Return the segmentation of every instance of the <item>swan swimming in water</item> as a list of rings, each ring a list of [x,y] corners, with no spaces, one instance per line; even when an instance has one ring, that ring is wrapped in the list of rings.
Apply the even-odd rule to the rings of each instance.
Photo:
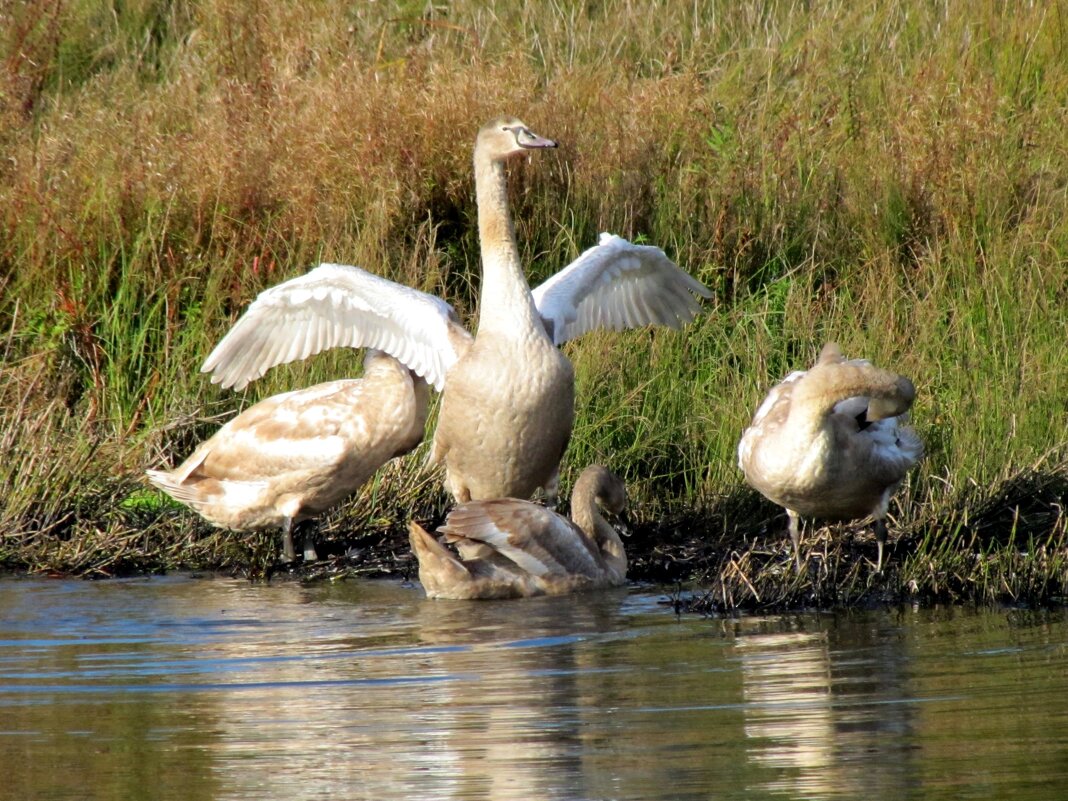
[[[873,515],[878,550],[877,571],[881,569],[887,533],[885,519],[890,497],[908,471],[918,463],[923,453],[923,444],[913,429],[903,424],[916,393],[910,379],[876,368],[864,360],[846,360],[835,343],[826,344],[811,370],[793,372],[771,390],[743,434],[738,449],[739,465],[750,485],[787,511],[796,564],[800,570],[800,516],[837,520],[853,520]]]
[[[409,525],[410,543],[419,563],[419,578],[428,597],[458,599],[509,598],[565,594],[571,592],[620,585],[626,580],[627,559],[620,537],[599,511],[598,502],[609,512],[622,515],[627,501],[623,481],[602,466],[592,465],[582,472],[572,493],[572,521],[534,502],[508,498],[469,502],[451,510],[439,532],[460,552],[458,557],[413,520]]]
[[[521,266],[507,199],[505,164],[510,158],[556,146],[516,119],[502,118],[483,126],[476,139],[474,165],[483,274],[476,336],[407,305],[407,288],[374,276],[376,303],[366,303],[368,273],[338,265],[324,265],[262,293],[204,362],[203,371],[212,373],[212,381],[240,389],[275,365],[308,357],[333,346],[375,347],[396,356],[444,394],[430,460],[445,465],[447,487],[458,502],[505,497],[530,498],[540,487],[554,497],[559,464],[571,434],[574,414],[574,374],[569,360],[556,346],[595,328],[623,329],[659,323],[680,329],[700,311],[695,296],[711,297],[709,290],[674,264],[659,248],[632,244],[619,237],[602,234],[600,242],[531,293]]]

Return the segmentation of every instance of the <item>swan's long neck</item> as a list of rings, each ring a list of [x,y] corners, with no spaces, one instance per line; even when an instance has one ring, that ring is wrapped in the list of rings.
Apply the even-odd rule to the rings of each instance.
[[[847,362],[839,364],[818,365],[810,370],[798,383],[793,392],[790,414],[791,418],[807,417],[820,418],[829,413],[838,402],[851,397],[861,396],[870,398],[869,419],[878,419],[903,414],[910,407],[916,391],[908,378],[876,368],[869,364]]]
[[[596,522],[597,528],[596,540],[608,568],[618,573],[621,577],[625,576],[627,568],[627,559],[623,543],[614,527],[598,515]]]
[[[626,575],[627,560],[623,544],[616,530],[602,516],[596,502],[596,496],[600,489],[598,483],[584,481],[585,476],[580,476],[573,490],[571,505],[571,516],[573,521],[599,549],[609,569],[619,572],[620,576]]]
[[[483,271],[479,315],[479,331],[488,330],[502,331],[513,335],[522,330],[544,331],[521,265],[508,205],[507,184],[503,163],[489,158],[475,151],[476,196]]]

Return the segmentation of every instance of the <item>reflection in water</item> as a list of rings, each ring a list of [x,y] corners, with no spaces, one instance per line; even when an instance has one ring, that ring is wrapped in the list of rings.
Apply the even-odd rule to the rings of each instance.
[[[514,603],[485,603],[475,610],[469,604],[443,601],[419,606],[419,638],[430,646],[455,646],[431,650],[426,662],[430,675],[471,677],[443,684],[428,712],[429,754],[447,764],[456,783],[447,797],[465,797],[463,787],[478,788],[479,796],[498,800],[563,797],[582,785],[581,744],[579,712],[585,705],[582,678],[597,668],[588,657],[588,640],[614,628],[613,615],[622,597],[620,593],[582,595],[571,599],[534,599],[527,602],[521,628],[516,626]],[[477,612],[477,628],[471,628],[472,610]],[[554,793],[554,786],[567,792]]]
[[[246,582],[176,578],[110,582],[0,581],[0,797],[59,799],[429,799],[988,798],[1045,799],[1068,778],[1068,716],[1064,712],[1068,631],[1063,616],[1035,614],[1024,626],[1007,615],[868,614],[718,621],[676,617],[656,604],[657,596],[624,590],[567,597],[479,603],[425,601],[418,588],[390,582],[250,585]],[[982,775],[990,792],[969,793],[967,783]]]
[[[905,739],[911,728],[902,646],[893,636],[873,636],[870,629],[854,626],[846,618],[833,628],[834,637],[821,627],[743,636],[736,641],[742,664],[746,717],[745,731],[753,762],[780,769],[778,777],[762,786],[766,789],[808,799],[833,798],[866,798],[895,787],[902,798],[911,780]],[[850,643],[848,651],[834,649],[831,644],[847,630]]]
[[[752,760],[773,767],[795,769],[796,785],[818,797],[822,790],[820,783],[833,764],[834,732],[830,692],[830,666],[825,633],[819,632],[813,634],[794,632],[748,636],[739,639],[737,645],[742,661],[744,697],[746,701],[746,737],[758,741],[751,746]]]
[[[179,682],[187,668],[153,622],[125,610],[138,589],[130,582],[107,583],[24,581],[0,581],[0,762],[4,767],[0,795],[12,798],[85,799],[212,798],[217,790],[205,745],[210,746],[212,721],[185,707],[161,703],[157,697],[136,692],[172,674]],[[184,778],[182,790],[159,778],[177,775]],[[169,589],[161,583],[154,587],[165,597]]]
[[[302,659],[272,665],[272,691],[252,701],[245,692],[215,695],[225,783],[241,797],[278,798],[300,795],[381,798],[564,798],[582,785],[577,710],[581,703],[577,676],[583,672],[582,646],[587,638],[612,629],[622,595],[589,596],[580,605],[546,598],[524,603],[522,627],[518,627],[514,602],[476,604],[414,600],[395,621],[390,640],[370,650],[321,652],[312,666]],[[373,585],[348,612],[373,616],[380,613]],[[257,763],[288,763],[282,773],[250,770]],[[232,658],[249,657],[239,649]]]

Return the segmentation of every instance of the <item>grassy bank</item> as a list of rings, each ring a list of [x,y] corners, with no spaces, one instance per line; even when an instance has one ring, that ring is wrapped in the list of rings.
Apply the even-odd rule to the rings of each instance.
[[[1063,129],[1068,82],[1068,6],[943,5],[915,2],[828,3],[805,13],[794,4],[716,3],[696,14],[692,3],[494,4],[169,2],[140,0],[120,5],[76,0],[8,6],[0,30],[0,372],[0,566],[91,575],[192,566],[227,567],[266,562],[270,538],[222,536],[142,485],[142,469],[179,460],[235,410],[281,390],[355,372],[358,360],[343,352],[275,371],[241,395],[211,387],[196,369],[229,324],[261,289],[324,260],[354,263],[449,299],[468,319],[474,314],[479,272],[469,148],[481,121],[512,112],[563,147],[513,170],[513,203],[522,253],[534,283],[559,268],[606,230],[658,244],[716,293],[702,317],[686,330],[593,335],[567,346],[578,374],[578,421],[565,465],[565,487],[590,460],[603,461],[626,477],[640,524],[630,544],[636,578],[691,581],[710,608],[856,602],[873,597],[1044,601],[1068,598],[1066,492],[1068,396],[1068,151]],[[929,454],[893,504],[891,570],[873,578],[863,526],[806,535],[820,555],[800,579],[788,573],[784,515],[743,486],[734,455],[738,436],[771,383],[810,362],[825,339],[913,378],[919,390],[913,418]],[[438,516],[446,503],[436,477],[421,470],[422,450],[388,470],[323,524],[328,547],[370,568],[404,569],[404,521]]]

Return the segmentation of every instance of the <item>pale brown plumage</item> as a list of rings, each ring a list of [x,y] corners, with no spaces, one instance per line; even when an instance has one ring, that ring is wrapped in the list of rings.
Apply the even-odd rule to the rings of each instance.
[[[217,526],[241,530],[283,527],[285,559],[295,559],[291,530],[293,523],[322,513],[357,490],[381,465],[417,446],[423,437],[429,394],[428,385],[392,357],[368,349],[363,377],[329,382],[267,398],[238,415],[197,448],[183,464],[171,471],[147,470],[151,482]],[[305,539],[305,559],[317,558],[312,541]]]
[[[430,459],[445,464],[447,486],[456,501],[510,497],[528,499],[540,488],[555,496],[559,464],[569,440],[574,416],[574,375],[569,359],[554,345],[536,306],[521,265],[508,204],[505,161],[533,150],[556,147],[554,142],[534,134],[519,120],[503,119],[486,124],[479,132],[473,152],[483,277],[480,293],[478,327],[473,344],[449,370]]]
[[[793,373],[771,390],[739,442],[739,465],[749,483],[769,499],[787,509],[796,563],[800,569],[799,538],[799,517],[808,516],[830,520],[851,520],[873,515],[878,547],[877,569],[881,569],[886,534],[885,519],[890,496],[907,473],[922,457],[923,445],[914,431],[903,424],[916,393],[910,379],[876,368],[864,360],[845,360],[836,344],[826,345],[813,369]]]
[[[428,597],[459,599],[509,598],[564,594],[575,591],[621,585],[625,580],[627,563],[623,545],[616,531],[601,515],[598,504],[611,513],[622,514],[625,506],[625,487],[620,479],[605,468],[595,464],[585,469],[574,487],[571,506],[574,522],[538,504],[510,498],[468,502],[452,510],[439,531],[460,552],[458,557],[413,520],[409,527],[411,545],[419,563],[419,576]]]
[[[447,487],[457,501],[502,497],[529,498],[541,487],[554,496],[560,460],[570,436],[574,414],[574,379],[571,364],[556,346],[595,328],[621,329],[660,324],[681,329],[701,310],[696,297],[711,297],[709,290],[674,264],[661,249],[602,233],[599,243],[531,292],[522,269],[508,205],[505,162],[521,154],[556,145],[512,118],[502,118],[483,126],[476,139],[474,161],[482,267],[477,336],[472,340],[445,302],[349,266],[326,264],[264,292],[210,355],[202,368],[225,386],[242,387],[272,366],[342,345],[376,347],[397,357],[444,393],[430,461],[444,464]]]
[[[550,500],[556,496],[559,465],[570,437],[574,415],[574,375],[570,361],[555,346],[594,327],[620,329],[654,323],[679,327],[693,318],[699,308],[692,295],[711,297],[710,291],[671,262],[659,248],[638,246],[603,233],[599,244],[531,293],[521,264],[507,198],[505,161],[533,150],[555,147],[555,143],[533,133],[519,120],[504,117],[484,125],[476,139],[474,166],[483,277],[480,293],[478,327],[474,343],[449,370],[430,460],[445,464],[447,486],[456,501],[509,497],[526,499],[542,488]]]

